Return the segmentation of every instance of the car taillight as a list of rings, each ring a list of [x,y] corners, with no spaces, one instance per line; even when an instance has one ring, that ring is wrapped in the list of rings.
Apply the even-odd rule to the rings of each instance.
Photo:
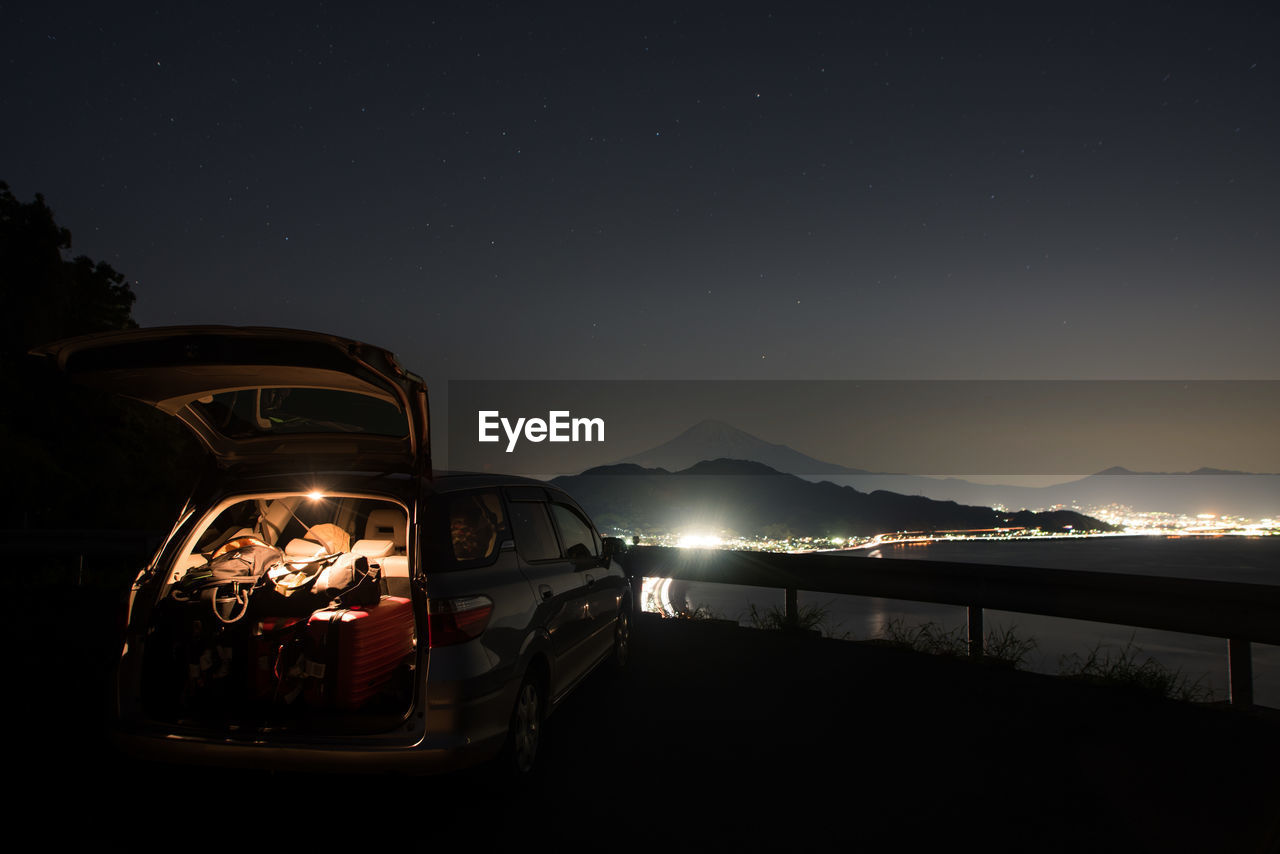
[[[492,600],[485,596],[480,595],[448,599],[428,599],[428,647],[437,647],[466,642],[482,634],[486,627],[493,609]]]

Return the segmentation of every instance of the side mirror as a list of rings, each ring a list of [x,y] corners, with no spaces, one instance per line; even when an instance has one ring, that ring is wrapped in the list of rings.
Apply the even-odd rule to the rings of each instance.
[[[617,537],[602,537],[602,564],[607,565],[612,559],[619,559],[627,553],[627,547],[625,541]]]

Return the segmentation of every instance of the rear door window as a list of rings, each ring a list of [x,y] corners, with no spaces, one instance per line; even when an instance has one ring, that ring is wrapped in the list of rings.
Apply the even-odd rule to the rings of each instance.
[[[510,505],[511,523],[517,549],[521,556],[527,561],[551,560],[561,557],[561,552],[544,502],[512,501]]]
[[[562,504],[552,504],[552,510],[564,550],[564,555],[570,558],[580,558],[595,557],[599,555],[599,543],[590,525],[571,508]]]

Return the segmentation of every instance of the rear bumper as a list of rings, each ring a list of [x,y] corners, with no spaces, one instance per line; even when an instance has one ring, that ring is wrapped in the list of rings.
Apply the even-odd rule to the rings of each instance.
[[[424,715],[413,714],[396,731],[376,735],[326,736],[307,739],[283,736],[228,735],[183,731],[154,721],[136,728],[120,727],[115,734],[116,746],[128,755],[147,761],[273,770],[357,772],[442,773],[474,766],[497,756],[504,743],[518,685],[505,685],[481,696],[466,697],[460,683],[431,684]]]
[[[119,731],[115,737],[117,746],[127,755],[141,760],[173,764],[297,771],[370,773],[389,772],[412,774],[444,773],[473,766],[496,756],[504,741],[501,737],[477,741],[461,737],[425,739],[414,744],[395,745],[346,743],[290,744],[196,737],[171,734],[143,734]]]

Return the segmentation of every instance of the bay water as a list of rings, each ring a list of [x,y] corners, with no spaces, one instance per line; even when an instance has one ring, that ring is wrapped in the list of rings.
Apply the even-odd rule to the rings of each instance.
[[[1152,575],[1280,585],[1280,537],[1197,537],[1127,536],[1057,539],[941,541],[920,545],[880,546],[876,553],[886,560],[902,558]],[[983,611],[986,633],[1012,631],[1016,637],[1035,641],[1021,666],[1034,672],[1057,673],[1070,669],[1091,653],[1114,658],[1123,654],[1137,665],[1149,659],[1174,672],[1203,699],[1225,700],[1228,696],[1227,641],[1223,639],[1092,622],[989,610]],[[912,631],[929,623],[936,632],[953,632],[960,640],[966,636],[966,612],[964,607],[800,591],[799,607],[821,609],[823,634],[857,641],[884,637],[895,628]],[[752,608],[760,615],[783,607],[783,590],[674,581],[647,584],[646,610],[691,611],[753,625]],[[1280,646],[1252,644],[1255,703],[1280,708]],[[848,551],[835,554],[866,556],[868,551]]]

